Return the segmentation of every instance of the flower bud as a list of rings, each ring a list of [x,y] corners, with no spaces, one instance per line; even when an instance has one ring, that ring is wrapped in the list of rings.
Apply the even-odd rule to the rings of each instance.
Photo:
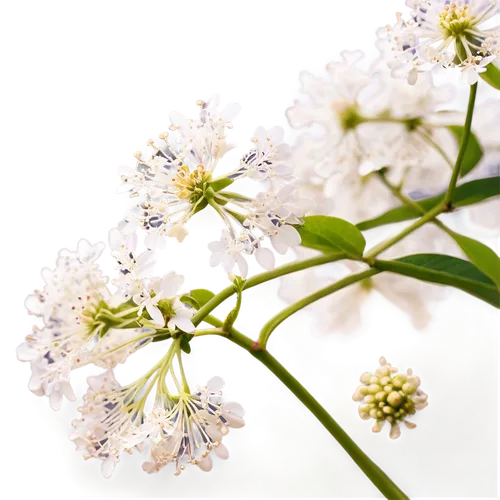
[[[394,391],[387,396],[387,402],[394,408],[396,408],[400,406],[402,401],[402,397],[401,396],[398,392]]]

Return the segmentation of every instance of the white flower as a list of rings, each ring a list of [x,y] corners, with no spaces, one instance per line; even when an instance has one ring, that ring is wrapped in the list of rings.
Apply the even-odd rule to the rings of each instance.
[[[87,379],[89,386],[87,393],[84,397],[84,404],[79,409],[82,415],[81,419],[75,420],[71,423],[75,429],[70,438],[77,446],[76,450],[86,450],[85,458],[97,458],[102,460],[101,470],[105,478],[110,477],[121,454],[133,446],[127,446],[127,437],[132,434],[140,423],[142,418],[142,411],[128,411],[129,407],[132,410],[136,385],[123,387],[117,382],[111,370],[109,370],[97,377],[91,377]],[[135,446],[140,446],[138,442]]]
[[[331,62],[327,67],[328,79],[319,79],[308,73],[301,73],[302,92],[307,96],[286,111],[291,126],[298,128],[320,125],[322,134],[303,134],[293,150],[293,175],[301,181],[296,186],[306,191],[323,189],[323,204],[327,213],[345,218],[355,223],[391,208],[396,202],[388,191],[372,173],[383,168],[387,169],[389,178],[397,184],[403,182],[405,191],[425,187],[434,188],[436,180],[443,181],[449,178],[450,167],[429,143],[438,142],[450,156],[457,148],[449,131],[434,125],[442,117],[436,113],[438,106],[451,98],[450,87],[434,87],[429,74],[410,90],[406,84],[390,77],[383,60],[388,50],[381,45],[381,59],[374,62],[369,70],[363,70],[357,66],[362,57],[362,52],[342,52],[342,62]]]
[[[208,247],[212,254],[209,261],[211,266],[214,267],[221,265],[226,273],[232,272],[236,264],[238,267],[240,276],[244,279],[246,279],[248,272],[248,264],[241,254],[244,248],[244,245],[242,241],[234,240],[227,230],[222,230],[220,241],[216,241],[209,243]]]
[[[129,356],[146,345],[152,340],[155,330],[148,328],[137,328],[115,329],[111,328],[96,344],[88,353],[87,360],[98,366],[109,369],[114,367],[120,363],[125,363]],[[82,359],[82,365],[86,359]]]
[[[459,66],[462,71],[464,81],[470,84],[477,83],[477,73],[485,70],[484,66],[491,63],[499,54],[499,38],[498,19],[495,26],[485,27],[500,11],[497,0],[419,0],[407,0],[407,5],[413,9],[409,20],[405,21],[400,13],[397,14],[397,24],[393,27],[388,26],[379,30],[378,34],[380,38],[389,40],[394,56],[389,63],[394,77],[407,77],[409,84],[415,84],[421,73],[432,69],[435,71]]]
[[[220,459],[226,459],[230,456],[227,449],[222,443],[222,439],[229,431],[228,427],[239,428],[244,425],[244,410],[238,403],[232,402],[222,403],[220,399],[223,382],[218,376],[208,382],[206,386],[191,394],[182,394],[177,403],[166,411],[161,408],[155,410],[155,415],[160,415],[160,419],[156,418],[148,423],[147,432],[154,436],[150,453],[151,461],[143,463],[143,469],[149,473],[155,473],[172,462],[176,464],[175,475],[179,475],[187,464],[197,465],[202,471],[210,471],[212,467],[212,450]]]
[[[146,309],[154,324],[160,327],[164,327],[166,323],[168,330],[174,331],[176,327],[187,333],[193,332],[195,328],[190,319],[193,314],[192,310],[187,308],[180,300],[177,295],[184,282],[184,277],[172,271],[163,277],[154,279],[139,293],[133,297],[134,302],[140,306],[138,314],[141,315],[144,309]]]
[[[153,271],[156,261],[156,255],[151,251],[145,251],[136,257],[135,252],[137,244],[137,237],[135,233],[125,233],[116,228],[109,230],[109,243],[113,256],[117,261],[120,273],[118,278],[112,281],[112,282],[118,289],[115,295],[114,301],[118,303],[124,302],[140,292],[143,286],[143,280],[150,277]]]
[[[398,370],[390,365],[383,356],[379,360],[380,366],[374,373],[366,372],[359,378],[363,385],[357,388],[352,399],[357,402],[364,402],[359,407],[359,415],[363,420],[376,419],[372,432],[380,432],[386,421],[391,424],[390,437],[395,440],[401,433],[399,424],[403,422],[410,429],[414,429],[416,425],[406,419],[428,405],[427,396],[419,387],[421,383],[419,377],[414,375],[411,369],[407,369],[407,374],[396,374]]]
[[[240,106],[232,103],[220,111],[218,96],[208,102],[198,101],[200,111],[197,118],[189,119],[176,112],[171,113],[171,130],[175,139],[169,143],[169,133],[163,133],[158,136],[164,142],[159,147],[150,139],[147,144],[154,150],[146,160],[140,152],[136,153],[137,163],[136,170],[121,166],[120,172],[122,180],[120,191],[130,193],[131,197],[141,196],[138,204],[126,213],[119,229],[125,239],[138,228],[146,230],[145,245],[152,251],[162,249],[168,236],[182,242],[188,233],[186,225],[190,218],[208,206],[216,211],[230,235],[232,248],[228,252],[237,260],[225,259],[224,268],[234,267],[236,262],[241,267],[242,276],[247,274],[246,264],[239,252],[255,255],[259,263],[267,269],[274,265],[274,257],[261,244],[262,239],[269,236],[274,247],[283,252],[290,246],[299,244],[298,234],[290,225],[290,219],[285,226],[283,215],[278,226],[272,229],[270,220],[277,217],[275,213],[269,213],[262,225],[249,222],[255,211],[253,199],[233,191],[225,191],[226,187],[243,178],[268,182],[270,196],[276,196],[276,183],[283,187],[291,180],[290,147],[283,142],[284,132],[281,127],[264,128],[258,126],[252,139],[254,146],[242,159],[236,167],[231,167],[221,176],[215,177],[215,169],[232,145],[228,144],[226,135]],[[130,272],[134,262],[135,239],[132,241],[134,249],[127,253],[130,243],[123,244],[118,235],[114,233],[119,260],[125,270]],[[120,278],[125,286],[132,276],[124,276]],[[295,213],[294,223],[299,224],[299,214]],[[148,304],[157,299],[149,298]],[[119,283],[119,288],[128,288]]]
[[[30,390],[40,396],[45,395],[49,397],[51,407],[56,410],[61,406],[63,396],[73,401],[74,395],[69,382],[70,371],[78,363],[81,350],[90,343],[104,326],[96,317],[105,304],[110,295],[106,285],[108,279],[104,277],[95,262],[104,248],[102,242],[92,246],[87,240],[80,240],[76,251],[60,250],[56,268],[52,272],[45,268],[41,273],[46,284],[43,291],[37,291],[26,299],[25,305],[30,313],[43,318],[44,325],[42,329],[35,327],[33,333],[27,336],[25,343],[20,345],[17,351],[18,358],[22,361],[30,361],[32,374],[29,385]]]
[[[284,135],[284,131],[282,127],[273,127],[267,131],[262,127],[258,127],[255,131],[252,141],[256,147],[242,158],[240,168],[228,178],[235,179],[245,176],[255,180],[262,180],[278,176],[284,178],[289,177],[291,173],[291,169],[288,163],[291,153],[291,148],[287,144],[283,142]]]
[[[395,306],[405,312],[416,329],[424,329],[431,319],[430,307],[432,303],[445,297],[447,293],[444,289],[419,281],[389,273],[382,273],[351,285],[311,305],[310,309],[317,321],[316,327],[324,331],[331,332],[340,330],[350,332],[360,328],[362,303],[375,291],[379,293]],[[347,264],[335,263],[294,273],[281,279],[279,294],[285,301],[292,303],[353,272],[362,271],[366,266],[352,262]],[[456,246],[450,238],[434,226],[426,225],[382,254],[381,258],[391,259],[424,252],[429,253],[441,253],[451,255],[459,253]],[[301,249],[300,258],[305,258],[313,254],[313,251]]]
[[[460,81],[467,84],[472,85],[478,82],[479,78],[479,74],[486,71],[486,66],[497,57],[495,56],[484,57],[476,56],[462,65],[460,76]]]

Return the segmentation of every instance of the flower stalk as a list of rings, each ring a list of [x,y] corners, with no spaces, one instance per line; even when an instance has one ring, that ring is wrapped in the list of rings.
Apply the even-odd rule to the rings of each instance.
[[[407,500],[410,498],[388,477],[386,473],[370,459],[325,409],[287,369],[263,347],[234,328],[228,332],[218,333],[244,349],[265,366],[302,402],[336,440],[360,468],[368,478],[386,498],[393,500]],[[223,324],[221,320],[211,316],[204,319],[217,328]]]
[[[444,199],[444,206],[448,212],[452,207],[452,201],[455,188],[460,174],[470,135],[475,103],[477,91],[477,83],[470,86],[469,98],[465,122],[455,165],[450,181],[447,192]]]
[[[274,330],[284,321],[292,315],[316,301],[321,299],[348,286],[378,274],[380,271],[374,268],[371,268],[359,273],[350,275],[334,283],[315,292],[292,304],[280,312],[268,321],[262,328],[259,337],[258,343],[260,348],[265,349],[269,338]]]

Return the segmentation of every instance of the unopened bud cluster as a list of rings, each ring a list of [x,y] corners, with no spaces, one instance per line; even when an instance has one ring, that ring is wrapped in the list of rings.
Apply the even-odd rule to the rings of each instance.
[[[387,420],[391,425],[390,438],[395,439],[401,435],[399,424],[403,421],[408,428],[413,429],[417,425],[406,420],[410,416],[428,405],[427,396],[420,388],[420,378],[413,374],[412,370],[408,369],[406,374],[398,374],[398,369],[390,365],[383,356],[379,360],[380,366],[374,373],[366,372],[361,375],[360,380],[364,384],[357,388],[353,396],[353,401],[363,401],[358,410],[360,417],[365,420],[372,418],[376,420],[372,430],[379,433]]]

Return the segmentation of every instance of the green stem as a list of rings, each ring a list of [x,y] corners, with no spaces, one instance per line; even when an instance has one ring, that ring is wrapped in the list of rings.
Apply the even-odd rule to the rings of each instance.
[[[401,240],[428,222],[434,219],[438,215],[443,212],[444,208],[442,204],[441,202],[419,219],[398,234],[374,247],[364,256],[364,260],[368,263],[371,263],[375,257]]]
[[[422,207],[415,201],[403,194],[399,188],[390,183],[390,182],[382,172],[379,172],[379,176],[382,181],[398,199],[404,203],[404,204],[413,208],[421,214],[425,214],[425,209]],[[435,219],[431,221],[438,227],[451,236],[454,232],[450,229],[438,219]]]
[[[345,253],[337,253],[333,254],[329,254],[290,263],[256,275],[248,279],[243,286],[243,291],[263,283],[288,274],[312,267],[337,261],[346,258]],[[230,285],[216,295],[196,312],[192,318],[192,322],[197,325],[214,309],[237,291],[234,286]]]
[[[245,283],[243,287],[243,291],[263,283],[288,274],[309,268],[345,259],[348,257],[342,252],[339,253],[335,253],[323,254],[319,256],[294,262],[280,266],[272,270],[261,273],[251,277]]]
[[[240,194],[238,193],[226,191],[220,191],[215,194],[215,197],[220,196],[227,199],[234,199],[236,200],[250,202],[254,199]]]
[[[453,163],[442,147],[423,131],[418,129],[415,131],[431,146],[439,153],[446,162],[452,169],[454,168],[454,164]]]
[[[220,334],[247,351],[264,365],[302,402],[336,440],[375,486],[385,497],[391,500],[409,500],[409,498],[361,449],[314,397],[302,386],[298,380],[283,367],[267,350],[260,347],[256,348],[257,343],[232,327],[230,332]],[[212,316],[208,316],[204,319],[216,327],[220,327],[223,322]]]
[[[233,296],[237,289],[233,283],[229,283],[231,284],[226,285],[223,289],[216,293],[214,297],[213,297],[195,312],[191,320],[194,326],[198,326],[210,313],[226,302],[229,298]]]
[[[215,334],[220,335],[224,333],[224,332],[223,328],[209,328],[205,329],[196,329],[194,333],[194,336],[198,337],[206,335],[213,335]],[[211,324],[209,320],[206,318],[211,318],[210,314],[203,320],[206,322],[210,324]]]
[[[273,331],[284,321],[289,317],[310,304],[335,292],[352,284],[379,273],[376,269],[368,269],[360,273],[350,275],[340,280],[309,295],[285,308],[267,322],[262,328],[259,337],[258,343],[261,348],[265,349],[269,338]]]
[[[469,100],[465,122],[458,153],[456,161],[450,181],[448,189],[444,199],[444,204],[448,211],[451,207],[454,191],[460,174],[468,142],[470,136],[472,120],[478,84],[476,83],[470,86]]]

